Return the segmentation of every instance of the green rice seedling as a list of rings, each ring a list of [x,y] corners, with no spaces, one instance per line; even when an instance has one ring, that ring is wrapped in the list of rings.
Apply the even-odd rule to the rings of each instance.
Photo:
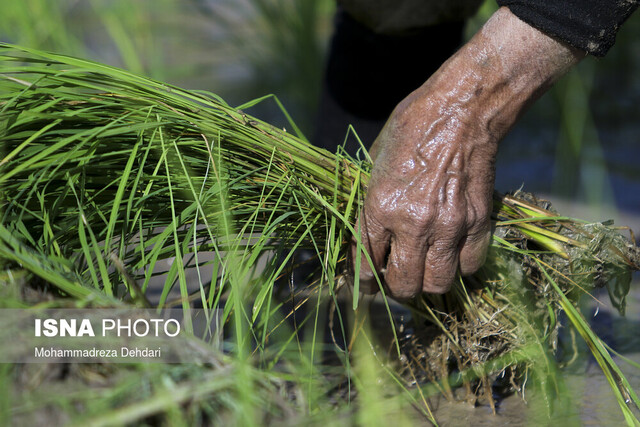
[[[163,281],[155,306],[180,305],[187,314],[195,302],[207,310],[220,309],[232,339],[225,342],[237,361],[235,418],[247,424],[258,418],[251,392],[261,382],[254,376],[255,365],[274,373],[286,366],[307,413],[312,414],[326,403],[329,378],[346,378],[346,389],[363,387],[378,357],[353,361],[350,350],[372,348],[361,343],[335,349],[323,339],[323,314],[328,302],[340,303],[337,291],[347,282],[345,250],[350,240],[369,177],[370,163],[311,146],[289,118],[291,133],[254,118],[244,111],[263,99],[234,108],[212,93],[186,90],[94,62],[8,45],[0,45],[0,214],[0,263],[4,272],[40,281],[75,305],[151,305],[152,281]],[[400,362],[399,374],[380,361],[380,371],[394,382],[405,399],[409,394],[406,383],[429,383],[450,397],[455,386],[466,388],[470,396],[483,395],[491,405],[490,387],[502,371],[517,390],[533,375],[549,386],[548,397],[561,388],[554,359],[561,310],[565,312],[574,328],[591,349],[610,382],[628,423],[638,422],[629,407],[640,402],[605,347],[575,308],[578,298],[606,285],[614,305],[622,311],[632,269],[638,269],[638,250],[605,224],[585,224],[540,207],[529,195],[495,197],[494,214],[496,228],[486,266],[474,276],[461,279],[448,295],[422,297],[409,305],[424,329],[408,338],[396,335],[393,353]],[[298,249],[311,249],[321,262],[319,275],[302,287],[284,285]],[[358,343],[358,336],[374,342],[361,320],[349,326],[349,310],[334,309],[334,330],[340,330],[346,343]],[[338,375],[322,363],[322,353],[333,351],[340,363]],[[359,308],[357,264],[371,261],[366,253],[357,261],[351,306]],[[387,397],[373,389],[362,397],[373,406]],[[146,403],[150,415],[167,397],[158,395]],[[410,403],[425,402],[429,393],[420,387]],[[131,407],[106,420],[124,420]],[[383,297],[393,330],[393,312]],[[187,277],[195,269],[196,280]]]
[[[299,138],[242,113],[250,104],[235,109],[211,94],[186,91],[92,62],[5,47],[2,54],[1,113],[3,153],[0,166],[4,238],[2,264],[8,271],[26,271],[82,306],[95,303],[88,295],[97,292],[106,303],[122,301],[141,306],[148,305],[149,284],[162,275],[164,284],[159,291],[158,307],[170,306],[172,288],[178,288],[178,303],[187,312],[194,301],[207,309],[221,309],[235,339],[229,344],[241,362],[236,372],[238,396],[250,396],[255,384],[248,364],[257,343],[257,359],[271,365],[280,363],[296,341],[297,327],[284,334],[282,347],[273,344],[280,301],[273,298],[275,280],[283,274],[297,248],[309,248],[336,260],[347,237],[342,224],[354,220],[356,205],[353,179],[364,172],[352,163],[312,147]],[[301,299],[316,306],[332,292],[336,267],[324,273],[326,280]],[[187,282],[185,265],[192,264],[200,272],[198,283]],[[239,399],[238,414],[251,418],[250,401]],[[28,264],[18,257],[24,248],[39,262]],[[340,213],[341,222],[331,222],[327,204]],[[320,390],[310,376],[308,390]],[[306,321],[319,322],[312,310]],[[52,265],[50,269],[39,268],[40,264]],[[347,222],[342,214],[351,211]],[[267,264],[258,270],[257,263]]]
[[[58,257],[83,259],[75,273],[110,295],[122,292],[111,284],[120,273],[113,269],[109,255],[115,253],[135,277],[142,276],[141,290],[145,290],[158,260],[188,255],[197,226],[201,225],[208,242],[196,237],[198,251],[214,251],[220,263],[222,251],[234,252],[240,247],[275,248],[278,244],[271,236],[277,231],[287,246],[324,247],[326,235],[317,225],[324,213],[323,201],[336,202],[335,211],[342,211],[351,199],[352,178],[362,173],[356,166],[301,142],[298,138],[245,115],[240,109],[231,108],[210,94],[187,92],[104,66],[76,60],[57,69],[41,58],[25,67],[18,58],[4,57],[2,101],[3,147],[6,151],[2,161],[3,223],[15,226],[32,247]],[[174,263],[167,280],[181,277],[181,263]],[[244,252],[242,261],[252,266],[259,254]],[[86,242],[99,243],[101,254],[88,252]],[[166,303],[166,291],[161,298],[160,305]],[[246,236],[263,236],[255,241]]]

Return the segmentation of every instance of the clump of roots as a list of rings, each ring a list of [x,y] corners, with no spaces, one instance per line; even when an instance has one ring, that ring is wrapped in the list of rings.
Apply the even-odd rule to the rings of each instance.
[[[414,325],[397,339],[401,350],[400,364],[402,375],[411,384],[434,383],[450,399],[459,398],[461,393],[453,393],[454,386],[462,386],[463,398],[474,403],[489,404],[495,411],[494,390],[499,385],[508,391],[520,391],[528,370],[533,362],[533,358],[516,356],[533,343],[541,344],[549,356],[557,351],[562,292],[574,306],[581,296],[592,293],[596,288],[607,287],[612,305],[624,313],[625,297],[629,290],[632,271],[640,269],[640,254],[631,236],[631,242],[619,233],[619,229],[605,223],[589,224],[561,216],[552,210],[548,202],[538,200],[530,194],[520,192],[505,197],[496,195],[493,215],[495,222],[494,238],[485,266],[473,276],[460,279],[449,293],[442,295],[424,295],[411,303]]]

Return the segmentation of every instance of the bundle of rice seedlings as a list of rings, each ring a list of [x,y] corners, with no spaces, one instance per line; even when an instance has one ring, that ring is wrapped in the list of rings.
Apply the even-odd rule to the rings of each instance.
[[[149,284],[154,275],[166,274],[158,306],[167,306],[170,290],[177,284],[183,309],[188,311],[194,301],[209,309],[221,307],[232,328],[241,359],[256,351],[275,364],[285,350],[268,347],[273,333],[284,321],[277,316],[281,301],[274,298],[276,280],[284,275],[296,249],[311,248],[321,261],[321,280],[310,283],[302,298],[289,301],[296,307],[306,301],[311,308],[303,321],[312,326],[314,343],[319,331],[319,306],[328,297],[332,299],[345,271],[345,251],[369,179],[370,161],[358,161],[341,152],[334,154],[310,145],[290,120],[295,135],[243,113],[260,99],[234,109],[212,93],[186,90],[93,62],[7,45],[0,45],[0,139],[3,151],[0,162],[0,262],[5,271],[32,275],[78,304],[109,305],[123,301],[142,306],[148,305]],[[465,385],[472,392],[477,383],[486,395],[496,374],[508,371],[517,389],[532,367],[550,366],[557,337],[559,311],[564,311],[576,330],[587,343],[610,381],[628,423],[637,421],[626,402],[640,402],[604,346],[575,307],[579,297],[606,283],[615,306],[622,310],[632,270],[638,269],[638,250],[605,224],[586,224],[548,211],[521,194],[497,198],[494,207],[496,230],[486,266],[474,276],[462,279],[448,295],[423,297],[410,305],[418,318],[429,320],[428,341],[397,337],[396,353],[415,381],[426,377],[448,394],[452,385]],[[186,280],[187,264],[198,271],[197,288]],[[297,339],[297,325],[284,346]],[[356,279],[353,305],[357,307],[358,285]],[[163,270],[161,261],[171,261],[167,272]],[[343,365],[349,366],[348,352],[344,352]],[[315,365],[313,344],[309,364]]]
[[[353,221],[359,177],[367,173],[348,160],[313,147],[300,138],[251,117],[241,111],[249,105],[231,108],[213,94],[183,90],[91,62],[4,47],[2,57],[1,114],[3,158],[0,162],[4,244],[37,251],[66,264],[65,278],[86,287],[89,282],[109,296],[122,297],[124,291],[137,299],[130,276],[144,293],[160,259],[198,257],[198,252],[214,252],[214,275],[207,279],[223,285],[228,282],[227,254],[243,252],[236,264],[245,266],[237,272],[238,280],[245,278],[261,252],[282,248],[307,247],[325,251],[332,234],[342,231],[328,222],[331,208],[346,223]],[[172,264],[159,305],[163,305],[176,276],[184,287],[183,263]],[[219,290],[212,287],[202,301],[205,306],[211,306]],[[66,287],[61,290],[79,297],[87,293]],[[7,258],[19,262],[14,250],[6,252]],[[129,289],[118,289],[117,283],[124,283]],[[120,260],[127,271],[117,268]],[[20,242],[9,239],[19,234]]]

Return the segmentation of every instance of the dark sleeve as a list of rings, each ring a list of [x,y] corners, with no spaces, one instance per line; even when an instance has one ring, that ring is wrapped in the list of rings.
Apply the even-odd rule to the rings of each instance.
[[[498,6],[507,6],[513,14],[530,25],[555,38],[595,56],[604,56],[615,42],[616,34],[620,26],[638,7],[640,0],[497,0]]]

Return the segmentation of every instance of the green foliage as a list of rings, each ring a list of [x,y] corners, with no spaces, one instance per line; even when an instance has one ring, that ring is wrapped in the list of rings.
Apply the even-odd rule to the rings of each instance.
[[[408,390],[406,379],[378,355],[355,279],[351,310],[340,310],[338,290],[347,287],[345,249],[355,231],[353,225],[366,189],[370,164],[311,146],[289,117],[291,134],[244,113],[262,98],[234,109],[212,93],[186,90],[91,61],[7,45],[0,45],[0,213],[0,260],[6,278],[22,275],[29,282],[42,282],[68,305],[180,305],[187,314],[195,301],[209,311],[220,308],[231,335],[233,385],[224,375],[219,385],[156,385],[147,398],[129,406],[101,400],[109,409],[102,417],[90,409],[74,415],[80,423],[92,418],[105,423],[138,421],[159,413],[171,421],[180,409],[175,405],[228,390],[220,404],[231,409],[229,419],[248,425],[264,416],[260,404],[267,401],[272,415],[288,410],[316,422],[327,421],[334,389],[359,390],[363,407],[354,417],[362,423],[393,418],[410,404],[420,407],[424,417],[433,421],[427,401],[434,388],[450,396],[453,386],[463,385],[475,394],[488,393],[496,374],[509,369],[515,378],[537,377],[550,403],[562,385],[553,381],[558,370],[553,357],[561,308],[602,365],[629,423],[636,422],[624,399],[639,403],[598,337],[574,310],[577,299],[599,285],[610,285],[614,302],[622,309],[631,270],[638,268],[638,252],[611,228],[585,224],[543,209],[523,195],[496,198],[494,213],[497,227],[487,265],[478,274],[460,281],[448,295],[426,297],[413,303],[414,318],[429,321],[430,340],[418,345],[452,349],[434,354],[427,349],[421,353],[440,367],[399,364],[415,383],[425,378],[431,383],[415,392]],[[289,267],[299,249],[309,249],[320,262],[320,272],[298,288],[288,289]],[[281,405],[266,396],[282,380],[294,389],[298,400],[292,407]],[[340,330],[345,347],[326,344],[323,336],[327,307],[331,309],[332,332]],[[391,357],[400,360],[418,346],[407,347],[396,335]],[[349,397],[335,406],[334,416],[353,411]],[[163,278],[158,300],[151,301],[151,282]],[[337,366],[326,365],[322,359],[327,352],[337,359]],[[127,393],[136,388],[135,382],[121,385]],[[191,270],[198,271],[195,283],[186,277]],[[381,286],[389,320],[393,317]],[[210,410],[203,401],[195,413]],[[203,369],[193,375],[218,375]],[[178,300],[170,300],[175,287]],[[367,253],[359,262],[370,262]]]

